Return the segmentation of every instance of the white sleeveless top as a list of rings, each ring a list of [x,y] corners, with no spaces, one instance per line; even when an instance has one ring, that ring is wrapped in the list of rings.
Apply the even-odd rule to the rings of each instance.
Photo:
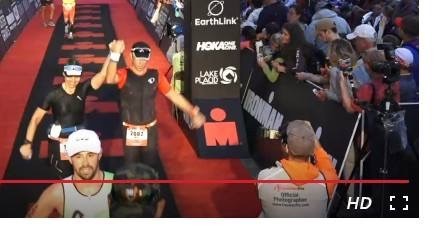
[[[296,185],[292,183],[258,183],[258,189],[259,199],[261,200],[262,210],[260,217],[281,218],[289,218],[296,217],[300,218],[319,217],[326,217],[328,201],[328,195],[327,188],[325,183],[308,183],[301,185]],[[265,169],[260,172],[258,178],[260,180],[289,180],[290,178],[282,167],[278,161],[277,166],[269,169]],[[315,180],[325,180],[323,175],[320,172],[318,176]]]
[[[64,197],[64,218],[109,218],[109,203],[108,198],[111,192],[112,184],[110,183],[104,183],[96,194],[89,196],[84,195],[79,192],[73,183],[63,183]],[[103,171],[104,179],[107,180],[113,180],[113,173]],[[72,176],[68,176],[65,180],[72,180]]]

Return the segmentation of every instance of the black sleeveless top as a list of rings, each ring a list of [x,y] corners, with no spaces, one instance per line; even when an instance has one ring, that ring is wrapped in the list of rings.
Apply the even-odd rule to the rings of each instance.
[[[121,89],[120,95],[121,109],[121,115],[122,121],[130,124],[145,125],[152,122],[156,119],[155,106],[155,98],[157,93],[158,85],[158,71],[154,69],[148,69],[145,75],[141,76],[137,76],[129,69],[127,69],[127,76],[126,81],[124,85]]]

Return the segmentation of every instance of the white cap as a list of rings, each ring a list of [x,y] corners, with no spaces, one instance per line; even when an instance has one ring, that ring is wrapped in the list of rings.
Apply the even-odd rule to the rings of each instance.
[[[354,29],[354,32],[350,33],[345,37],[349,40],[355,39],[356,37],[372,39],[376,40],[376,32],[374,28],[371,25],[367,24],[361,24]]]
[[[76,131],[69,135],[66,145],[66,150],[69,156],[71,157],[78,153],[83,152],[85,152],[100,153],[102,149],[101,148],[101,143],[97,134],[93,131],[85,129],[81,129],[77,131]]]
[[[413,62],[413,55],[411,51],[406,48],[398,48],[396,49],[395,50],[395,56],[400,60],[400,64],[407,66],[410,66]]]

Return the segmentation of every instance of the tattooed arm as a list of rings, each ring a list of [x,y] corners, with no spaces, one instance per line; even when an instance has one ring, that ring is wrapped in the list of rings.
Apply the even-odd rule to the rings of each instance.
[[[43,192],[36,203],[31,208],[26,215],[26,217],[49,217],[52,212],[55,211],[62,216],[63,214],[64,197],[62,185],[60,184],[52,184],[45,190]]]

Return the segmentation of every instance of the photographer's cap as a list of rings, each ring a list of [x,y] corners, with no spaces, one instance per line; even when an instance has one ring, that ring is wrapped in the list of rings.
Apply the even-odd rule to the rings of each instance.
[[[352,40],[358,37],[362,38],[373,39],[375,40],[376,38],[376,32],[374,28],[371,25],[367,24],[362,24],[358,26],[357,26],[352,33],[346,35],[346,37],[348,40]]]
[[[395,49],[395,55],[398,59],[402,65],[409,66],[413,63],[413,55],[411,51],[406,48],[399,48]]]
[[[102,149],[100,140],[98,136],[94,131],[85,129],[81,129],[77,131],[76,131],[69,135],[66,145],[66,150],[68,154],[69,157],[71,157],[78,153],[83,152],[101,153]]]
[[[287,145],[291,154],[298,156],[311,156],[314,154],[315,144],[316,135],[315,135],[314,131],[309,122],[302,120],[295,120],[288,123],[287,130]]]

